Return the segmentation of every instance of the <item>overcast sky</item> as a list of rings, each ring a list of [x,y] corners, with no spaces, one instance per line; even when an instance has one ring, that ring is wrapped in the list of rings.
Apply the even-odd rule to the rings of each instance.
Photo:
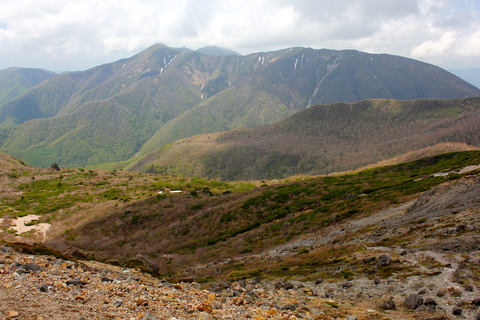
[[[480,67],[480,0],[248,0],[17,0],[0,0],[0,69],[16,66],[42,68],[58,72],[63,71],[85,70],[100,64],[107,63],[131,56],[158,42],[174,47],[185,47],[196,49],[208,45],[216,45],[234,50],[242,54],[270,51],[296,46],[333,49],[353,49],[374,53],[387,53],[409,57],[447,68]]]

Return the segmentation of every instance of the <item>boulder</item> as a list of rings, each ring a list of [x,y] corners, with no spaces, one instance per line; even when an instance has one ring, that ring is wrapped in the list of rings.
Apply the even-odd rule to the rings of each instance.
[[[392,264],[392,260],[390,256],[386,255],[382,255],[378,258],[377,265],[376,263],[377,268],[388,266]]]
[[[422,305],[423,305],[423,298],[416,294],[410,294],[405,300],[405,306],[410,309],[416,309]]]
[[[418,291],[419,296],[420,295],[422,295],[426,293],[428,291],[424,288]]]
[[[424,302],[425,305],[430,306],[437,306],[437,302],[432,298],[426,298]]]
[[[396,306],[393,300],[393,297],[388,298],[390,299],[384,301],[379,307],[380,309],[385,310],[395,310],[396,308]]]
[[[463,311],[461,308],[457,307],[455,307],[454,309],[453,307],[452,314],[455,315],[461,315]]]
[[[231,288],[233,289],[231,290],[240,291],[244,291],[244,289],[238,282],[234,282],[236,283],[232,284]]]
[[[54,163],[50,166],[49,170],[52,171],[60,171],[60,168],[58,164],[56,163]]]
[[[477,298],[475,299],[471,302],[472,307],[473,306],[480,306],[480,298]]]
[[[290,282],[286,281],[288,282],[286,282],[282,284],[281,285],[280,287],[286,290],[293,289],[294,287],[294,285]]]
[[[49,286],[45,284],[41,285],[43,286],[40,286],[39,290],[42,292],[49,292]]]
[[[437,297],[441,297],[445,296],[446,292],[447,292],[445,288],[440,288],[437,292]]]

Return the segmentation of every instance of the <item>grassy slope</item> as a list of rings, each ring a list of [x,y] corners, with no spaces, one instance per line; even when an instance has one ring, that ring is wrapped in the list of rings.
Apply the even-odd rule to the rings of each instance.
[[[29,166],[22,161],[10,155],[2,153],[0,153],[0,168],[3,169],[7,170],[13,168],[23,168],[25,169],[29,167]]]
[[[368,169],[379,167],[399,164],[414,161],[422,158],[431,157],[444,153],[468,151],[480,150],[480,147],[472,146],[464,143],[450,142],[442,142],[444,143],[439,143],[432,146],[409,152],[405,154],[395,157],[377,162],[378,163],[371,164],[361,168],[355,169],[355,171],[362,171]]]
[[[446,141],[467,143],[476,146],[480,146],[477,133],[480,114],[478,108],[480,104],[478,98],[452,100],[420,100],[410,101],[370,100],[349,104],[343,103],[313,106],[283,121],[271,125],[203,135],[179,141],[155,151],[134,164],[129,169],[186,175],[195,175],[226,180],[265,179],[282,178],[301,173],[313,175],[349,170]]]
[[[176,261],[169,266],[164,264],[164,272],[195,263],[209,263],[244,253],[262,252],[306,234],[322,234],[322,229],[333,227],[339,223],[354,218],[366,217],[382,209],[400,204],[413,198],[419,193],[450,179],[457,179],[462,175],[452,174],[446,177],[433,177],[432,173],[456,169],[467,165],[480,163],[480,151],[440,155],[404,164],[367,170],[354,174],[313,178],[255,189],[245,193],[231,193],[224,195],[201,192],[194,196],[188,194],[163,197],[156,196],[145,200],[108,209],[100,216],[72,231],[75,235],[67,243],[91,250],[99,258],[111,258],[126,260],[139,252],[155,257],[162,263],[164,253]],[[115,251],[122,254],[110,254]]]
[[[195,178],[182,178],[144,174],[136,174],[125,172],[76,169],[63,169],[58,172],[26,166],[21,161],[3,153],[0,158],[0,183],[2,208],[0,212],[0,216],[4,218],[12,218],[32,214],[42,215],[41,222],[49,222],[54,223],[56,232],[62,233],[70,227],[74,227],[79,221],[87,220],[109,208],[113,208],[123,203],[131,203],[152,197],[162,199],[167,198],[169,190],[182,190],[188,194],[196,190],[200,192],[221,194],[225,192],[239,192],[253,189],[254,185],[246,183],[224,183]],[[158,192],[163,191],[163,195]]]
[[[64,242],[88,250],[98,259],[116,259],[126,262],[138,253],[147,254],[162,266],[162,272],[168,273],[199,263],[209,263],[244,253],[259,253],[307,234],[317,234],[349,219],[365,217],[386,208],[397,205],[414,198],[421,192],[446,181],[457,179],[463,175],[454,173],[435,177],[433,173],[452,170],[480,162],[480,151],[471,151],[439,155],[404,164],[365,170],[359,173],[307,178],[275,185],[255,188],[251,185],[238,183],[232,184],[204,180],[122,172],[90,171],[67,169],[57,173],[31,168],[18,168],[5,171],[2,177],[2,213],[4,217],[34,213],[42,215],[41,222],[46,221],[53,224],[54,231],[50,236],[50,240]],[[314,258],[306,254],[296,262],[303,264]],[[259,267],[254,265],[245,265],[239,270],[255,270]],[[164,193],[169,189],[186,191],[180,194]],[[276,273],[281,270],[264,270],[266,275]]]

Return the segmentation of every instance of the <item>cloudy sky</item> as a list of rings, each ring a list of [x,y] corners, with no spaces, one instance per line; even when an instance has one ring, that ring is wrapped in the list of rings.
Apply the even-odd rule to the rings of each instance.
[[[160,42],[172,47],[185,47],[196,49],[208,45],[216,45],[234,50],[242,54],[263,51],[269,51],[296,46],[333,49],[353,49],[374,53],[387,53],[409,57],[448,68],[480,67],[480,1],[476,0],[256,0],[43,0],[1,0],[0,19],[0,69],[11,67],[34,67],[57,71],[85,70],[91,67],[131,56],[156,43]]]

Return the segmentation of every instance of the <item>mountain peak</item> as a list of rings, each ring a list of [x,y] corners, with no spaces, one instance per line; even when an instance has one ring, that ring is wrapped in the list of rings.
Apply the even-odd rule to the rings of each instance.
[[[205,46],[196,50],[197,52],[205,55],[216,56],[232,56],[230,55],[240,56],[241,54],[232,50],[215,46]]]
[[[156,50],[162,48],[168,48],[168,46],[162,43],[157,43],[153,45],[148,48],[147,50]]]

